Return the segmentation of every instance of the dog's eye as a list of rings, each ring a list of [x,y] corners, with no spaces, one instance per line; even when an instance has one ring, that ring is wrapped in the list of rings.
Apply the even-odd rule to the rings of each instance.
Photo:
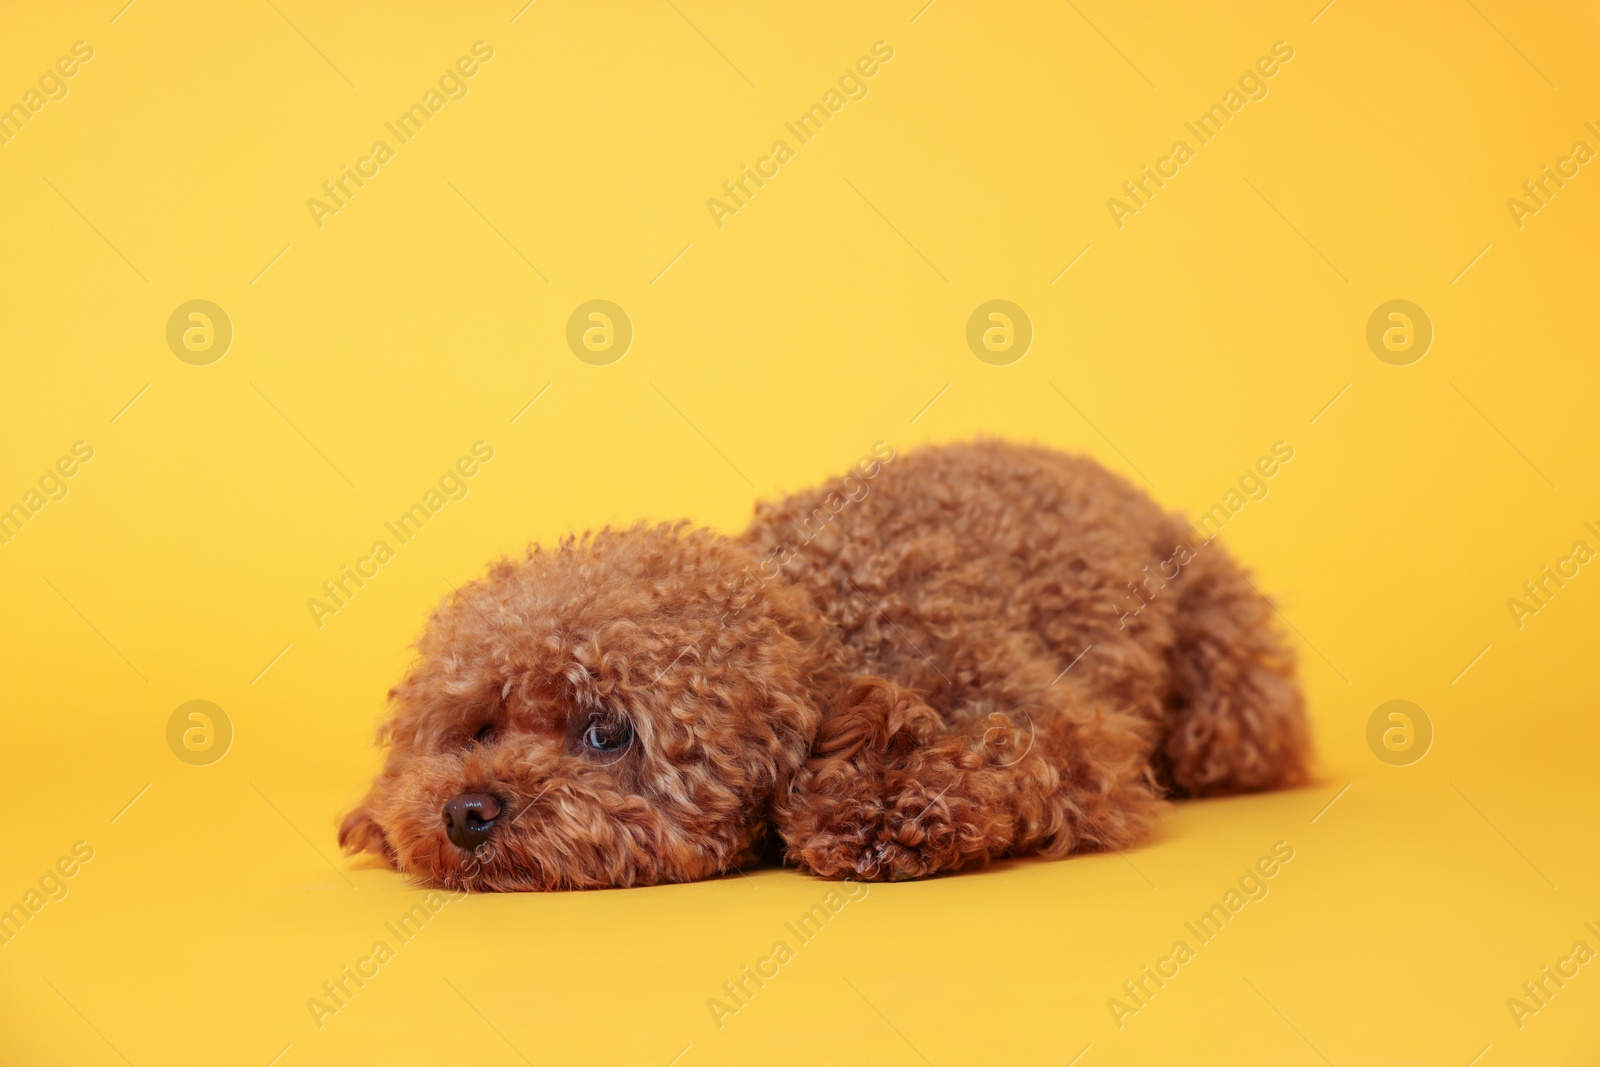
[[[498,732],[496,724],[492,723],[485,723],[474,735],[474,741],[479,744],[488,744],[495,740]]]
[[[590,749],[601,752],[615,752],[624,748],[631,742],[633,735],[631,725],[626,719],[612,721],[592,720],[586,729],[583,738],[584,744]]]

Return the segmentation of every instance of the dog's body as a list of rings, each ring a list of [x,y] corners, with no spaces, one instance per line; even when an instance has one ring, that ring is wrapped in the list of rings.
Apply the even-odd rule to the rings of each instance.
[[[1207,796],[1301,783],[1310,751],[1301,698],[1267,603],[1217,543],[1196,544],[1189,527],[1096,463],[1041,449],[985,441],[896,456],[884,447],[838,481],[759,508],[754,524],[736,540],[678,527],[632,527],[505,562],[440,608],[420,646],[424,660],[396,691],[389,762],[364,804],[347,819],[341,839],[444,884],[486,889],[598,887],[696,879],[754,861],[770,825],[789,860],[818,874],[873,879],[918,877],[1005,855],[1128,847],[1150,832],[1166,793]]]

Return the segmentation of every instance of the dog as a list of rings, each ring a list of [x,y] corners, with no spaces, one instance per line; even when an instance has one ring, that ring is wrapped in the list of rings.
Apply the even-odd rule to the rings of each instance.
[[[751,526],[736,538],[681,523],[605,529],[499,562],[437,606],[379,733],[387,759],[365,799],[342,821],[340,843],[439,887],[485,891],[594,889],[693,881],[777,858],[822,877],[904,881],[975,866],[1000,857],[1128,848],[1149,837],[1169,797],[1206,797],[1294,786],[1308,781],[1309,732],[1291,654],[1274,625],[1273,608],[1218,542],[1198,540],[1186,522],[1090,459],[988,439],[898,453],[881,442],[844,477],[759,507]]]

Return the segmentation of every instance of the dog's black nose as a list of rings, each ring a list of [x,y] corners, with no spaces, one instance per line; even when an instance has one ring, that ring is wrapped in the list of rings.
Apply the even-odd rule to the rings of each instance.
[[[465,793],[454,798],[445,805],[442,813],[448,838],[457,846],[471,852],[488,839],[495,821],[502,812],[502,806],[499,800],[492,796],[480,793]]]

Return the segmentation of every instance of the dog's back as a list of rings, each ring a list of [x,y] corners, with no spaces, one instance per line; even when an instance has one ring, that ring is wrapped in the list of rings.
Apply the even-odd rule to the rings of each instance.
[[[1128,481],[1087,459],[1033,446],[988,440],[874,457],[851,474],[762,507],[743,538],[765,555],[783,558],[782,576],[807,589],[845,647],[846,670],[877,674],[920,690],[949,721],[990,711],[976,698],[1001,651],[1031,644],[1061,672],[1058,684],[1075,686],[1091,699],[1158,724],[1165,743],[1152,756],[1162,777],[1183,792],[1205,794],[1273,787],[1303,778],[1307,731],[1290,659],[1272,625],[1272,610],[1219,543],[1204,541]]]

